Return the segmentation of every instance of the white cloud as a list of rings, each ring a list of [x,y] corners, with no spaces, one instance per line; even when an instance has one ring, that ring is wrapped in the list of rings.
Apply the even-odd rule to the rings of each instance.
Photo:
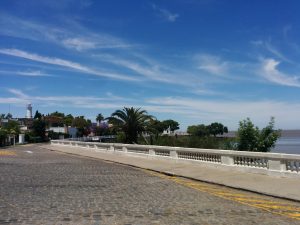
[[[262,76],[269,81],[274,83],[286,86],[299,87],[300,87],[300,77],[298,76],[292,76],[284,73],[278,70],[278,68],[277,68],[280,63],[281,62],[274,60],[276,59],[266,59],[264,60],[263,60],[260,73],[261,75]]]
[[[28,99],[29,97],[29,96],[25,94],[25,93],[18,89],[16,89],[10,88],[12,89],[8,89],[9,92],[15,95],[20,98],[24,99]]]
[[[157,64],[152,62],[151,64],[148,62],[138,63],[136,59],[135,61],[131,60],[124,59],[110,55],[97,55],[97,58],[125,68],[135,72],[142,76],[143,76],[151,80],[159,81],[169,83],[177,83],[176,79],[174,80],[175,75],[176,77],[176,73],[172,71],[172,72],[167,73],[161,71],[161,66]],[[141,61],[140,59],[137,60]]]
[[[97,108],[104,109],[102,108],[109,109],[116,109],[121,107],[124,105],[132,105],[132,99],[126,99],[122,97],[116,96],[111,93],[106,93],[107,97],[83,96],[45,96],[31,95],[25,94],[22,90],[13,88],[8,88],[8,92],[14,95],[13,97],[1,98],[0,96],[0,104],[8,104],[23,105],[29,102],[34,103],[32,104],[39,105],[45,107],[51,106],[54,107],[63,107],[84,108],[88,108],[97,109]]]
[[[90,49],[94,49],[96,47],[96,43],[94,42],[79,38],[69,38],[62,40],[63,45],[67,46],[65,47],[73,48],[79,51],[84,50]]]
[[[73,49],[79,51],[94,49],[125,49],[132,48],[132,45],[127,43],[120,39],[111,35],[104,33],[95,33],[90,31],[76,23],[73,20],[72,23],[64,24],[63,23],[64,27],[68,27],[68,29],[57,27],[47,24],[41,24],[37,22],[19,18],[6,14],[2,13],[0,16],[0,34],[4,35],[9,36],[43,42],[48,42],[56,44],[62,46],[66,48]]]
[[[280,59],[287,62],[292,63],[292,61],[290,60],[282,53],[269,42],[265,42],[265,48],[271,53]]]
[[[148,99],[134,99],[115,96],[111,93],[105,94],[109,97],[81,96],[43,96],[29,95],[18,89],[9,89],[7,90],[15,96],[3,98],[0,97],[0,104],[24,105],[30,102],[37,106],[44,107],[61,107],[66,108],[66,107],[82,109],[107,109],[113,111],[125,107],[140,107],[147,110],[151,115],[160,116],[164,115],[169,118],[173,118],[181,123],[181,127],[184,128],[189,125],[202,123],[207,124],[217,121],[221,122],[226,125],[231,129],[237,129],[238,121],[250,117],[254,123],[261,127],[265,126],[272,115],[276,120],[276,126],[279,128],[286,128],[293,129],[296,125],[300,123],[300,119],[298,115],[300,114],[300,103],[296,102],[288,102],[265,100],[252,100],[228,101],[214,99],[210,100],[206,100],[190,98],[185,98],[177,96],[163,97],[159,97]]]
[[[39,70],[35,70],[19,71],[6,71],[2,70],[1,72],[0,70],[0,74],[5,74],[3,75],[7,74],[23,76],[36,77],[48,77],[53,75],[51,75],[47,74]]]
[[[250,117],[258,126],[263,127],[269,120],[271,116],[275,116],[277,127],[294,129],[300,122],[299,114],[300,112],[300,103],[282,102],[266,100],[248,101],[232,101],[210,100],[203,100],[179,97],[164,97],[148,99],[145,104],[152,104],[155,106],[148,109],[153,111],[169,113],[171,115],[177,114],[182,115],[184,119],[188,118],[193,124],[202,123],[208,124],[212,122],[219,121],[233,129],[237,129],[238,121]]]
[[[219,57],[206,54],[200,54],[195,56],[195,60],[196,60],[198,65],[198,69],[208,72],[215,75],[221,75],[221,76],[226,74],[228,70],[228,62],[221,60],[221,58]]]
[[[100,71],[89,68],[78,63],[58,58],[47,57],[38,55],[39,54],[29,53],[21,50],[15,49],[0,49],[0,53],[8,55],[27,59],[35,61],[53,65],[56,65],[73,69],[79,72],[100,76],[113,79],[121,80],[136,81],[137,79],[135,78],[123,75],[105,72]]]
[[[261,47],[261,48],[266,50],[267,52],[271,53],[273,57],[277,57],[277,58],[289,63],[294,63],[293,61],[288,58],[271,43],[271,41],[255,40],[257,41],[251,41],[250,43],[257,47]]]
[[[161,8],[154,4],[152,6],[155,11],[159,13],[159,16],[163,18],[165,20],[169,22],[174,22],[178,19],[179,15],[180,14],[174,13],[172,13],[168,10]]]
[[[23,106],[29,102],[25,99],[13,97],[0,97],[0,104],[12,104],[20,106],[21,105]]]

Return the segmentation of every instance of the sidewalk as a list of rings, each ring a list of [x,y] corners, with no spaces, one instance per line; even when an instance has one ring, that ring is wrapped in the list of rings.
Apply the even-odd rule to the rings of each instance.
[[[201,165],[193,164],[176,163],[174,161],[149,158],[138,157],[130,155],[130,156],[119,153],[101,152],[96,152],[92,150],[75,147],[52,145],[44,145],[41,147],[51,150],[95,158],[119,163],[155,171],[198,180],[240,189],[259,193],[277,197],[300,201],[300,179],[294,178],[283,178],[267,176],[267,175],[247,173],[232,171],[226,171],[218,169],[205,167]]]

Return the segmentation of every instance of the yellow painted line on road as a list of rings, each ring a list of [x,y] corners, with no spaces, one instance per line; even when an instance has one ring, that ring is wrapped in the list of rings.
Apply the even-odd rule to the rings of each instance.
[[[268,212],[279,215],[298,220],[300,220],[300,207],[289,203],[274,200],[270,200],[266,197],[258,198],[260,197],[255,197],[251,194],[243,194],[239,193],[236,190],[222,187],[213,186],[212,184],[208,184],[200,183],[196,181],[191,181],[183,178],[177,177],[168,176],[154,171],[144,170],[147,173],[161,178],[170,180],[174,182],[193,189],[213,195],[224,199],[233,201],[238,202],[245,205],[261,209]]]
[[[16,156],[17,154],[16,153],[12,151],[8,151],[4,150],[5,151],[0,151],[0,156]]]

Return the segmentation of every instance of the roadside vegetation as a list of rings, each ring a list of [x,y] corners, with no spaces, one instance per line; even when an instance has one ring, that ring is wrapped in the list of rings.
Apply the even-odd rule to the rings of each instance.
[[[227,149],[243,151],[269,152],[274,147],[277,140],[280,136],[280,131],[274,129],[275,119],[272,117],[268,125],[261,130],[253,124],[251,120],[248,118],[239,122],[239,128],[235,137],[227,137],[224,134],[228,133],[228,128],[221,123],[215,122],[208,125],[203,124],[199,124],[188,126],[187,131],[187,135],[177,135],[175,131],[179,129],[179,123],[171,119],[160,121],[140,108],[128,107],[115,111],[107,119],[100,113],[95,117],[97,124],[93,123],[88,119],[83,116],[79,116],[75,117],[70,114],[66,115],[57,111],[50,114],[44,115],[37,111],[28,130],[25,134],[25,142],[42,142],[51,139],[57,139],[62,136],[69,138],[68,134],[54,132],[48,129],[50,126],[57,127],[71,127],[76,128],[78,138],[92,134],[96,136],[113,135],[116,137],[114,141],[122,143],[170,146],[198,148],[219,149]],[[13,115],[7,114],[8,115],[1,114],[1,118],[8,119],[8,121],[5,125],[0,127],[0,145],[3,146],[7,137],[19,135],[20,131],[19,125],[17,121],[11,120]]]

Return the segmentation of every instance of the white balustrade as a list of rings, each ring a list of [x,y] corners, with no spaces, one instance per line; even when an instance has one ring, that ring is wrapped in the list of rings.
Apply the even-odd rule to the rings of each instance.
[[[74,147],[87,148],[92,151],[99,152],[104,151],[114,153],[126,154],[134,156],[147,157],[152,157],[164,159],[172,159],[177,161],[175,162],[183,162],[190,163],[188,162],[201,163],[208,166],[211,165],[215,167],[222,168],[233,169],[251,172],[268,174],[272,175],[300,177],[300,155],[285,154],[277,153],[264,153],[256,152],[238,151],[226,150],[204,149],[173,147],[163,146],[143,145],[129,144],[111,143],[87,142],[64,140],[52,140],[50,144],[57,145],[61,145]]]
[[[286,170],[288,171],[300,173],[300,160],[287,160],[286,163]]]

